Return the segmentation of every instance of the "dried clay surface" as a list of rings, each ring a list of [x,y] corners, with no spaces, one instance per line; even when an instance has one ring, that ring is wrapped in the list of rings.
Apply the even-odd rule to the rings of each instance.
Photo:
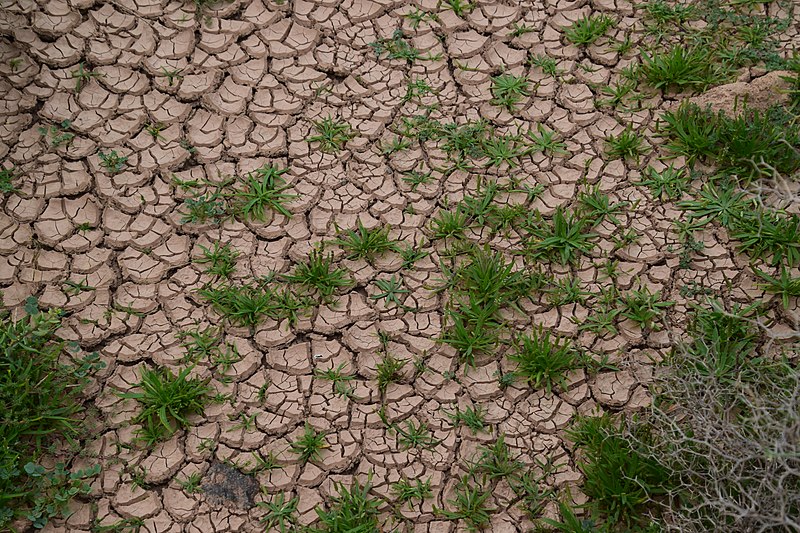
[[[99,526],[132,523],[149,533],[265,531],[266,503],[297,498],[296,521],[313,525],[341,486],[369,482],[380,507],[382,528],[424,532],[466,531],[466,525],[439,512],[451,508],[459,479],[479,451],[502,435],[514,457],[541,475],[542,486],[569,493],[580,503],[580,470],[565,431],[579,415],[638,410],[650,402],[647,386],[657,365],[684,330],[693,287],[745,302],[765,294],[724,232],[709,228],[697,234],[703,244],[686,267],[672,223],[679,218],[676,201],[659,199],[639,183],[646,166],[665,167],[656,121],[684,96],[654,92],[628,112],[597,104],[637,54],[611,46],[627,37],[641,39],[640,10],[628,0],[478,0],[461,16],[437,0],[235,0],[213,4],[160,0],[14,0],[0,9],[0,162],[16,171],[16,191],[5,194],[0,213],[0,289],[5,307],[20,309],[29,297],[66,313],[60,336],[98,354],[106,366],[96,377],[86,402],[94,429],[74,465],[102,465],[89,496],[70,503],[73,515],[46,527],[45,532],[95,532]],[[605,364],[569,373],[563,386],[535,387],[524,381],[502,382],[515,368],[502,349],[476,356],[470,364],[442,339],[452,295],[444,286],[451,258],[450,239],[433,236],[431,219],[462,201],[474,201],[487,182],[510,182],[493,202],[551,216],[574,205],[589,183],[625,207],[614,214],[621,224],[605,222],[594,229],[596,247],[571,265],[541,260],[542,274],[561,280],[577,279],[586,293],[598,294],[609,282],[610,263],[617,291],[645,288],[671,302],[660,327],[646,328],[621,318],[614,334],[579,327],[596,311],[590,298],[563,304],[544,291],[503,310],[505,323],[518,333],[544,328]],[[273,275],[277,284],[322,245],[350,282],[295,316],[266,316],[252,326],[227,320],[200,292],[206,287],[243,286]],[[440,142],[397,147],[403,127],[428,112],[443,124],[483,120],[502,136],[550,130],[563,145],[558,150],[528,153],[508,163],[442,170],[451,163]],[[135,391],[144,368],[187,369],[211,386],[216,400],[189,418],[188,427],[149,447],[140,443],[139,403],[119,395]],[[238,179],[270,167],[285,169],[284,212],[266,207],[262,216],[190,217],[189,206],[220,191],[244,190]],[[697,102],[728,111],[746,94],[752,104],[768,98],[780,75],[746,67],[735,86],[718,87]],[[490,490],[491,532],[534,531],[535,523],[510,487],[500,482]],[[354,257],[332,240],[360,227],[386,227],[394,248],[367,258]],[[589,47],[577,47],[564,38],[564,28],[590,12],[613,15],[617,26]],[[519,260],[513,227],[491,232],[481,221],[463,229],[468,239]],[[637,161],[605,157],[604,140],[623,131],[633,123],[648,147]],[[530,88],[511,110],[493,103],[492,78],[504,73],[528,77]],[[230,278],[209,272],[203,255],[217,244],[238,252]],[[400,480],[430,480],[431,496],[400,505],[392,486]],[[319,454],[304,462],[293,446],[307,431],[325,438]],[[188,331],[216,333],[216,346],[190,358]],[[326,118],[349,126],[331,148],[315,137]],[[769,327],[791,332],[800,314],[794,298],[786,311],[772,316]],[[473,409],[483,414],[483,430],[453,422],[453,414]],[[797,18],[779,39],[783,51],[798,45]],[[409,445],[404,430],[428,427],[426,445]],[[387,357],[401,363],[383,388],[378,385]],[[528,61],[532,57],[552,57],[556,75]],[[394,56],[405,48],[417,51],[415,60]],[[539,516],[559,516],[551,500]],[[337,381],[325,376],[331,370],[347,377]]]

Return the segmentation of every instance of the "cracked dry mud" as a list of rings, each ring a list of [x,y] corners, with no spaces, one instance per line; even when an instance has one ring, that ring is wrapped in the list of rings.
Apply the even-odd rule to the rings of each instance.
[[[99,354],[106,364],[88,400],[96,429],[75,465],[102,465],[90,499],[71,503],[74,514],[46,531],[88,532],[92,527],[138,517],[147,533],[261,531],[264,510],[252,504],[282,492],[299,497],[298,522],[308,525],[318,518],[313,508],[329,500],[336,482],[372,477],[373,493],[393,502],[390,485],[402,478],[431,478],[432,498],[400,510],[413,531],[445,532],[463,527],[434,513],[452,498],[456,481],[476,449],[501,435],[527,465],[550,459],[556,466],[545,482],[556,489],[578,486],[581,477],[564,431],[578,414],[636,409],[648,404],[647,382],[683,326],[689,305],[682,286],[701,286],[714,291],[730,285],[732,298],[747,301],[763,295],[722,232],[710,229],[700,234],[705,245],[689,269],[680,269],[672,223],[679,216],[674,203],[658,201],[635,183],[648,163],[663,169],[654,119],[678,99],[654,97],[626,117],[595,105],[600,90],[631,63],[635,50],[621,57],[604,38],[584,51],[566,42],[562,29],[589,11],[612,13],[619,22],[609,37],[640,36],[639,13],[627,0],[479,1],[465,19],[429,0],[410,2],[385,0],[236,0],[211,6],[198,18],[191,2],[159,0],[15,0],[0,8],[0,158],[22,174],[18,192],[7,195],[0,213],[0,276],[4,306],[20,306],[30,296],[69,313],[59,335]],[[581,182],[595,183],[614,200],[631,203],[620,222],[640,232],[639,240],[615,250],[612,225],[600,225],[598,247],[574,269],[588,291],[600,290],[605,254],[619,261],[617,287],[625,291],[640,282],[674,302],[662,331],[647,332],[623,321],[619,335],[599,337],[576,327],[592,310],[576,304],[554,307],[544,300],[523,302],[524,313],[509,317],[519,331],[541,325],[574,341],[618,369],[569,375],[566,391],[533,390],[522,382],[501,389],[497,376],[512,370],[504,356],[479,359],[475,368],[466,369],[453,349],[439,343],[446,295],[432,290],[440,276],[440,243],[431,244],[427,223],[436,212],[475,191],[477,176],[460,170],[414,188],[402,179],[406,170],[432,168],[442,161],[442,151],[415,148],[385,156],[381,148],[393,138],[388,128],[421,108],[404,97],[409,79],[424,78],[436,90],[422,99],[456,120],[485,118],[507,133],[544,124],[566,143],[566,154],[526,156],[518,168],[481,171],[545,188],[529,206],[547,215],[574,202]],[[211,279],[193,259],[214,242],[230,243],[240,254],[233,277],[240,282],[275,271],[287,273],[316,245],[360,224],[389,226],[391,237],[431,253],[408,269],[394,252],[372,262],[349,260],[333,245],[337,264],[351,273],[357,284],[292,325],[267,319],[253,330],[229,325],[194,293]],[[116,394],[131,390],[145,366],[180,368],[184,353],[178,331],[219,324],[241,357],[221,375],[203,360],[194,371],[232,401],[209,406],[190,428],[147,450],[135,445],[137,404]],[[269,162],[288,169],[291,217],[271,213],[265,222],[182,223],[181,203],[189,195],[174,182],[241,176]],[[381,399],[375,382],[380,331],[389,336],[387,352],[409,362],[385,392],[385,416],[389,422],[425,422],[438,443],[429,450],[405,449],[379,416]],[[603,138],[621,132],[628,121],[641,128],[653,150],[638,163],[603,159]],[[527,75],[536,88],[513,115],[491,103],[491,76],[504,72]],[[534,526],[502,483],[491,493],[492,531],[531,531]],[[345,120],[357,134],[338,155],[325,154],[309,141],[313,122],[329,115]],[[410,63],[378,57],[370,44],[390,37],[401,28],[427,60]],[[321,459],[303,465],[288,449],[307,423],[326,435]],[[465,427],[455,428],[444,413],[474,405],[484,406],[488,431],[474,434]],[[282,468],[256,472],[253,487],[219,464],[248,464],[255,455],[274,458]],[[370,297],[380,292],[374,281],[402,278],[407,310]],[[334,395],[333,385],[314,374],[341,365],[352,374],[352,398]],[[74,139],[55,147],[40,131],[68,120]],[[555,79],[525,62],[530,53],[555,57],[560,73]],[[96,153],[111,150],[128,157],[127,167],[111,176]],[[796,301],[786,315],[773,317],[774,330],[789,329],[799,313]],[[405,15],[417,7],[439,14],[415,27]],[[180,482],[198,473],[206,492],[185,492]],[[95,72],[76,93],[74,72],[81,64]],[[791,24],[780,43],[787,51],[799,43]],[[493,236],[492,247],[509,249],[508,238]],[[410,362],[423,357],[428,370],[418,373]],[[514,25],[524,23],[534,31],[513,36]],[[550,272],[563,275],[568,269],[545,263]],[[743,72],[742,83],[764,72]],[[255,422],[242,428],[242,415]],[[551,503],[544,516],[558,514]],[[81,283],[92,290],[70,290]]]

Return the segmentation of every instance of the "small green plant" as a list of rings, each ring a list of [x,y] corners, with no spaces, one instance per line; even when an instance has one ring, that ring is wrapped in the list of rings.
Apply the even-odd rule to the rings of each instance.
[[[415,30],[419,28],[420,24],[424,21],[438,21],[438,16],[434,13],[428,12],[415,7],[414,10],[404,15],[408,19],[409,19],[411,26]]]
[[[603,107],[609,107],[616,108],[627,100],[632,101],[638,98],[635,92],[637,85],[637,81],[623,78],[614,85],[607,85],[602,87],[601,92],[608,97],[597,101],[598,106]]]
[[[92,489],[86,479],[96,476],[100,471],[100,465],[95,465],[86,469],[77,470],[70,472],[63,463],[56,464],[54,469],[49,471],[40,465],[28,462],[24,467],[25,472],[30,478],[39,480],[40,491],[33,501],[33,506],[25,513],[25,518],[31,521],[34,529],[42,529],[54,518],[67,518],[70,514],[69,505],[73,498],[90,494]],[[13,515],[13,510],[10,515],[4,512],[3,520]]]
[[[690,180],[684,168],[676,169],[672,163],[671,165],[660,172],[655,170],[652,166],[648,166],[644,171],[642,180],[633,184],[648,187],[651,193],[655,199],[664,200],[678,200],[689,190]]]
[[[63,120],[58,126],[42,127],[38,129],[39,133],[47,139],[51,148],[56,148],[67,145],[74,139],[75,134],[67,130],[71,128],[71,120]]]
[[[334,154],[340,152],[344,147],[347,142],[356,136],[356,134],[347,122],[328,116],[321,120],[312,122],[316,134],[309,137],[307,142],[315,142],[319,143],[319,148],[323,153]]]
[[[224,374],[233,364],[241,359],[235,345],[224,342],[221,333],[221,328],[210,326],[203,329],[199,328],[177,332],[177,336],[181,343],[181,347],[186,351],[182,363],[197,363],[201,361],[208,361]]]
[[[380,150],[382,155],[387,156],[409,149],[412,145],[411,141],[407,139],[398,136],[394,136],[389,142],[382,142],[380,146]]]
[[[405,310],[413,309],[405,305],[400,298],[405,299],[404,295],[411,293],[408,289],[403,288],[402,280],[394,276],[388,279],[377,279],[374,281],[375,285],[380,292],[370,296],[370,299],[377,300],[383,299],[388,307],[389,304],[393,304],[398,308]]]
[[[530,335],[522,335],[517,339],[514,352],[507,357],[518,365],[515,375],[522,377],[532,386],[537,389],[544,387],[549,394],[555,385],[565,390],[567,374],[584,366],[587,362],[586,357],[573,347],[569,340],[552,336],[550,331],[540,327]]]
[[[576,263],[580,254],[588,254],[593,247],[590,241],[597,235],[588,231],[591,225],[591,221],[581,218],[574,213],[565,214],[564,210],[559,205],[554,213],[551,226],[541,221],[531,228],[534,238],[528,241],[527,248],[530,255],[534,258],[546,258],[557,259],[563,265]]]
[[[611,135],[606,138],[605,143],[605,147],[606,155],[612,159],[617,159],[634,160],[638,163],[640,156],[649,150],[643,138],[633,131],[629,125],[623,132],[618,135]]]
[[[484,304],[472,295],[467,303],[461,302],[457,309],[445,309],[445,322],[448,326],[439,341],[449,345],[458,350],[461,360],[469,366],[474,365],[476,355],[489,352],[499,343],[499,324],[497,316],[499,308],[496,302]]]
[[[431,483],[430,477],[424,481],[420,479],[410,480],[404,478],[399,481],[392,484],[391,489],[397,496],[397,501],[401,506],[408,503],[409,509],[413,509],[412,500],[418,500],[421,502],[432,496]]]
[[[198,245],[202,252],[202,256],[194,259],[195,264],[208,265],[204,272],[211,275],[227,278],[235,271],[237,258],[240,256],[240,252],[234,249],[227,243],[222,245],[218,242],[214,242],[212,248],[208,248],[202,245]]]
[[[553,58],[545,55],[532,55],[529,59],[530,64],[533,66],[539,67],[544,73],[553,77],[557,77],[559,73],[557,61]]]
[[[81,90],[91,79],[101,77],[102,73],[95,72],[86,68],[83,62],[80,62],[77,69],[71,72],[71,77],[75,80],[76,84],[74,90],[78,94]]]
[[[281,214],[288,218],[292,216],[290,211],[285,207],[284,203],[297,197],[296,195],[283,192],[290,187],[282,176],[289,170],[266,165],[249,174],[240,181],[244,187],[233,192],[233,207],[236,213],[245,220],[252,220],[264,222],[268,211],[273,211]]]
[[[433,87],[424,79],[417,78],[409,81],[406,89],[406,93],[401,101],[406,102],[414,100],[419,102],[424,96],[435,93]]]
[[[752,320],[757,311],[756,304],[744,308],[736,306],[729,310],[718,301],[711,301],[709,308],[699,307],[693,311],[687,330],[692,340],[685,345],[676,347],[676,350],[686,350],[696,362],[696,371],[703,375],[711,375],[718,379],[727,380],[735,379],[751,357],[759,342],[760,335]]]
[[[661,319],[664,309],[671,307],[675,303],[670,301],[662,301],[660,292],[653,293],[645,286],[638,289],[632,290],[620,296],[620,316],[630,319],[636,323],[641,327],[649,330],[658,329],[658,325],[657,321]]]
[[[510,167],[516,167],[518,159],[528,153],[529,149],[524,147],[520,141],[520,137],[516,135],[501,135],[495,134],[488,137],[481,142],[480,149],[482,153],[480,155],[488,159],[486,166],[500,166],[505,163]]]
[[[398,252],[400,250],[396,242],[392,241],[389,237],[389,227],[377,227],[370,229],[366,228],[359,219],[357,228],[353,230],[338,231],[338,237],[331,242],[341,247],[347,252],[347,259],[364,259],[370,262],[377,256],[391,251]]]
[[[615,23],[613,18],[604,14],[597,14],[589,15],[587,14],[577,20],[569,27],[565,31],[565,36],[567,40],[576,45],[581,46],[591,45],[607,32]]]
[[[457,406],[453,412],[443,411],[454,426],[466,426],[474,434],[486,431],[485,412],[483,406],[479,405],[476,407],[469,406],[462,410]]]
[[[181,224],[202,224],[210,221],[217,223],[229,214],[228,206],[225,197],[218,190],[213,192],[207,192],[184,200],[183,205],[185,211],[181,219]]]
[[[408,41],[401,30],[397,28],[390,39],[382,39],[369,45],[375,52],[377,58],[380,58],[386,52],[388,59],[401,59],[411,63],[418,59],[423,59],[421,52],[413,47]]]
[[[458,17],[463,18],[474,8],[474,4],[471,2],[467,2],[463,0],[444,0],[445,7],[451,9]]]
[[[190,425],[188,417],[194,414],[202,414],[210,399],[211,390],[207,379],[189,378],[191,368],[185,368],[176,375],[166,368],[155,370],[149,368],[142,370],[140,382],[136,385],[142,391],[138,392],[121,393],[119,397],[137,400],[142,406],[142,410],[134,419],[134,423],[141,424],[147,438],[147,444],[153,444],[153,439],[159,440],[167,438],[180,428],[185,428]]]
[[[562,154],[567,154],[566,148],[566,144],[555,139],[557,134],[554,130],[549,130],[540,124],[537,124],[537,133],[534,133],[532,130],[528,131],[527,136],[532,142],[532,148],[551,156]]]
[[[402,370],[408,361],[404,359],[399,359],[389,354],[385,354],[382,359],[378,364],[376,370],[377,374],[376,379],[379,391],[384,393],[389,384],[399,381],[402,377]]]
[[[469,464],[471,474],[480,474],[484,482],[489,481],[491,482],[500,479],[507,479],[511,480],[517,478],[524,469],[525,465],[516,457],[512,453],[505,441],[505,436],[501,433],[493,444],[479,449],[478,457]]]
[[[411,190],[414,191],[421,185],[429,183],[433,181],[433,177],[431,172],[424,173],[416,171],[408,171],[403,173],[403,177],[401,178],[403,181],[411,186]]]
[[[664,122],[661,131],[662,135],[669,137],[670,141],[665,147],[677,156],[685,156],[689,165],[698,159],[702,160],[714,156],[717,150],[717,145],[719,137],[719,116],[710,112],[700,111],[698,107],[685,104],[682,104],[678,109],[664,113],[661,118]]]
[[[377,532],[382,530],[379,521],[379,511],[380,501],[370,497],[371,479],[363,485],[354,479],[349,489],[341,483],[333,483],[338,495],[333,497],[327,512],[317,507],[315,511],[319,517],[319,527],[315,526],[309,529],[309,533]]]
[[[355,375],[345,373],[344,370],[346,363],[340,363],[337,367],[325,370],[315,369],[314,374],[316,378],[333,382],[334,394],[338,396],[344,396],[349,398],[353,398],[353,390],[349,383],[351,381],[355,379]]]
[[[448,504],[455,510],[451,511],[444,509],[434,508],[435,512],[446,519],[453,520],[463,520],[469,531],[477,531],[482,530],[491,522],[491,513],[495,511],[489,508],[487,504],[492,492],[486,488],[479,485],[470,486],[464,478],[455,490],[455,500],[448,500]]]
[[[407,269],[413,267],[416,262],[430,255],[430,252],[421,249],[424,243],[421,243],[417,246],[410,244],[400,250],[400,254],[403,261],[402,268]]]
[[[708,49],[702,46],[687,48],[681,45],[676,45],[666,52],[654,52],[652,55],[642,51],[642,63],[640,72],[645,81],[656,89],[703,89],[720,77],[718,71],[714,69],[711,55]]]
[[[203,492],[201,485],[201,476],[200,472],[195,472],[181,480],[176,480],[177,483],[183,491],[190,494],[194,494]]]
[[[761,285],[767,292],[780,295],[782,306],[788,309],[791,297],[800,297],[800,277],[793,277],[787,268],[781,264],[779,278],[769,275],[757,268],[754,268],[754,272],[765,282]]]
[[[605,219],[609,220],[619,227],[622,224],[615,214],[620,213],[628,204],[626,201],[613,203],[608,194],[601,191],[598,184],[585,191],[581,191],[578,195],[578,201],[580,208],[581,216],[592,222],[592,226],[600,223]]]
[[[398,443],[406,449],[412,448],[429,449],[437,445],[440,442],[431,434],[430,430],[426,424],[422,422],[415,424],[410,420],[406,420],[404,429],[399,426],[395,426],[394,428],[398,436]]]
[[[510,74],[502,74],[492,78],[491,94],[493,95],[492,104],[503,108],[512,113],[514,113],[518,104],[525,98],[531,95],[530,82],[525,76],[518,76]]]
[[[129,157],[120,155],[115,151],[113,150],[108,153],[97,152],[101,162],[101,166],[105,168],[111,175],[115,175],[121,172],[125,167]]]
[[[7,168],[5,167],[0,167],[0,193],[5,194],[11,193],[15,191],[14,181],[17,175],[16,168],[14,167]]]
[[[352,281],[349,277],[347,270],[334,267],[333,253],[324,254],[320,247],[315,247],[311,252],[307,261],[296,265],[293,274],[283,276],[284,280],[297,284],[312,293],[316,293],[323,302],[329,302],[337,291],[352,285]]]
[[[469,216],[470,215],[459,209],[450,211],[444,210],[440,211],[436,217],[432,218],[430,223],[431,237],[434,239],[458,238],[463,237],[465,229],[468,228]]]
[[[306,421],[303,434],[295,441],[290,444],[290,450],[294,453],[298,455],[300,462],[304,465],[310,461],[317,461],[321,460],[321,451],[328,446],[325,440],[326,434],[322,432],[318,432]]]
[[[77,282],[72,280],[65,280],[63,284],[64,290],[63,288],[64,293],[74,296],[78,295],[83,292],[96,290],[96,287],[91,286],[87,284],[88,277],[84,276],[83,280]]]
[[[561,521],[557,521],[552,519],[546,518],[541,519],[542,523],[553,528],[557,531],[564,533],[598,533],[599,531],[596,527],[593,519],[582,519],[577,516],[571,507],[559,501],[559,512],[561,516]]]
[[[730,233],[732,238],[739,241],[738,248],[748,254],[751,258],[767,260],[774,267],[784,262],[791,267],[797,266],[800,262],[800,217],[796,214],[787,214],[778,212],[763,207],[751,212],[745,212],[742,217],[735,219]]]
[[[687,211],[687,216],[694,227],[701,227],[715,220],[719,221],[725,228],[732,228],[735,222],[743,217],[745,212],[750,211],[750,204],[747,200],[744,192],[736,189],[731,183],[706,183],[696,195],[694,199],[678,202],[678,207]]]
[[[148,123],[145,127],[145,132],[151,136],[155,140],[164,140],[164,136],[160,133],[167,128],[166,124],[159,122],[155,123]]]
[[[182,75],[183,69],[169,69],[166,67],[162,67],[162,72],[165,77],[167,77],[169,87],[173,86],[176,80],[183,79],[184,76]]]
[[[285,493],[280,493],[267,502],[260,502],[256,504],[258,507],[266,510],[266,514],[260,520],[268,529],[278,531],[282,533],[294,532],[297,525],[297,506],[300,498],[295,497],[287,501]]]

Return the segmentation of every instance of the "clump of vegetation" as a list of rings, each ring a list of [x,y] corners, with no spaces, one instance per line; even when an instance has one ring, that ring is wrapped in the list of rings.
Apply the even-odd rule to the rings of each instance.
[[[222,245],[218,242],[213,242],[213,248],[209,248],[202,245],[198,245],[202,252],[202,256],[194,259],[195,264],[208,265],[205,270],[205,273],[224,278],[229,278],[231,274],[235,271],[236,261],[240,254],[240,252],[234,249],[227,243]]]
[[[0,167],[0,193],[6,194],[14,192],[16,189],[14,185],[14,181],[17,175],[15,167],[8,168],[4,167]]]
[[[570,42],[579,46],[584,46],[592,44],[607,32],[615,23],[613,18],[604,14],[587,14],[576,21],[569,27],[565,31],[565,36]]]
[[[176,375],[166,368],[155,370],[147,368],[142,371],[140,382],[136,385],[142,391],[119,394],[123,398],[137,400],[142,406],[142,410],[134,419],[134,423],[142,425],[140,436],[148,446],[158,441],[169,437],[179,429],[189,427],[188,416],[203,413],[206,405],[211,401],[211,389],[208,385],[208,379],[190,378],[191,368],[185,368]]]
[[[628,126],[623,132],[618,135],[611,135],[605,139],[606,154],[612,159],[618,159],[633,160],[638,163],[640,156],[647,152],[649,148],[642,137],[640,136]]]
[[[293,274],[282,276],[287,281],[299,285],[313,295],[317,295],[322,302],[329,302],[337,291],[352,285],[352,281],[345,269],[334,267],[333,253],[324,254],[321,248],[314,248],[311,252],[307,261],[296,265]]]
[[[347,122],[328,116],[312,123],[316,134],[309,137],[306,141],[319,143],[319,149],[324,153],[334,154],[340,152],[348,141],[356,136],[356,134]]]
[[[296,195],[283,192],[290,187],[282,177],[289,169],[281,169],[276,166],[266,165],[249,174],[241,180],[243,187],[234,191],[232,195],[234,211],[245,220],[252,220],[264,222],[269,211],[273,211],[290,218],[292,213],[285,207],[285,202],[295,199]]]
[[[379,511],[380,501],[370,496],[371,484],[370,479],[363,485],[354,479],[350,488],[345,487],[342,483],[335,483],[334,487],[338,494],[332,497],[332,500],[327,511],[317,507],[315,511],[319,517],[319,526],[311,527],[309,531],[315,533],[362,532],[376,532],[381,530],[379,522]]]
[[[325,433],[316,431],[310,424],[306,422],[303,433],[296,441],[292,442],[290,448],[293,453],[297,454],[302,464],[305,464],[310,461],[319,461],[321,458],[321,452],[327,445],[325,439]]]
[[[129,157],[119,155],[114,149],[108,153],[98,152],[101,166],[105,168],[111,175],[115,175],[121,172],[125,167]]]
[[[569,340],[551,336],[551,331],[540,328],[531,335],[523,335],[518,338],[515,351],[507,357],[519,365],[514,374],[524,379],[533,387],[537,389],[544,387],[549,394],[555,386],[566,389],[566,378],[569,373],[585,366],[588,359],[578,350],[574,348]]]
[[[712,84],[721,77],[714,67],[714,62],[710,51],[704,46],[698,46],[691,48],[687,48],[681,45],[676,45],[665,52],[655,52],[651,55],[646,52],[641,53],[643,60],[640,72],[645,81],[656,89],[675,89],[679,90],[692,89],[701,90]]]
[[[531,95],[530,82],[525,76],[518,76],[510,74],[502,74],[492,79],[491,91],[493,96],[491,103],[505,109],[511,113],[516,112],[516,106],[525,98]]]
[[[70,131],[72,122],[69,120],[64,120],[58,126],[54,125],[47,127],[39,127],[38,130],[41,135],[45,137],[51,148],[56,148],[70,144],[76,135]]]
[[[339,231],[337,239],[333,240],[332,243],[341,246],[347,253],[348,259],[364,259],[371,262],[378,256],[391,251],[399,253],[400,249],[396,242],[389,238],[389,227],[377,227],[370,229],[366,228],[360,220],[355,230],[347,230]]]
[[[667,492],[671,472],[639,447],[638,443],[629,441],[625,436],[623,429],[624,422],[615,422],[608,414],[600,417],[582,419],[567,433],[581,452],[579,466],[584,476],[583,491],[590,499],[590,506],[612,526],[620,523],[630,526],[643,522],[648,503],[654,498]],[[647,435],[641,433],[640,438],[647,439]]]
[[[664,122],[663,133],[670,138],[667,148],[677,155],[684,155],[691,161],[699,159],[715,164],[721,172],[738,175],[745,183],[753,178],[761,176],[788,176],[800,169],[800,150],[793,147],[800,146],[800,128],[792,114],[779,107],[773,107],[765,111],[747,109],[734,118],[692,105],[683,105],[676,110],[665,113],[662,118]]]
[[[544,258],[557,260],[563,265],[574,264],[582,254],[589,254],[594,246],[591,242],[597,235],[589,231],[592,225],[591,221],[573,212],[566,213],[559,205],[552,218],[552,224],[547,224],[544,220],[540,220],[530,228],[534,238],[529,240],[527,244],[527,251],[533,259]]]
[[[491,513],[495,511],[488,506],[488,502],[491,495],[491,491],[477,484],[471,485],[465,477],[455,490],[455,499],[447,501],[452,510],[434,508],[436,513],[449,520],[463,520],[469,531],[478,531],[483,529],[491,522]]]
[[[697,308],[691,316],[688,341],[676,347],[667,362],[668,367],[656,376],[656,401],[633,428],[624,432],[623,440],[644,455],[647,463],[657,461],[671,476],[649,502],[655,509],[663,505],[670,529],[678,531],[707,531],[724,523],[727,531],[741,532],[757,530],[791,530],[798,527],[797,518],[800,507],[800,473],[798,461],[800,443],[791,436],[800,426],[800,406],[796,400],[800,391],[800,379],[794,350],[786,350],[787,358],[761,355],[765,339],[754,324],[758,311],[755,306],[726,308],[718,301]]]
[[[83,434],[81,395],[90,375],[103,366],[96,354],[65,365],[65,344],[55,334],[61,323],[59,310],[40,312],[35,298],[29,298],[25,305],[26,315],[14,321],[7,310],[0,311],[0,417],[0,529],[6,529],[16,518],[27,518],[37,528],[43,528],[51,519],[69,515],[69,503],[74,496],[88,494],[91,489],[86,479],[99,473],[100,466],[69,472],[62,462],[51,468],[43,467],[48,451],[60,444],[73,442]]]
[[[298,296],[284,286],[277,286],[272,284],[270,279],[263,278],[252,283],[240,285],[224,284],[217,286],[207,286],[199,290],[198,294],[210,302],[215,311],[236,325],[254,327],[268,317],[277,320],[288,319],[290,323],[296,322],[301,311],[310,307],[311,303],[307,297]]]

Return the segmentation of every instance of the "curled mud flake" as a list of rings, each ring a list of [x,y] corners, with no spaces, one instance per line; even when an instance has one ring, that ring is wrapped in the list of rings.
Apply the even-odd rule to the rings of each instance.
[[[596,400],[604,405],[617,408],[625,405],[629,400],[633,391],[637,384],[637,380],[633,374],[629,371],[623,371],[619,372],[610,372],[598,374],[591,384],[591,388],[593,395]]]
[[[133,519],[137,518],[142,519],[154,516],[162,510],[162,504],[157,492],[154,490],[145,490],[129,481],[121,485],[112,500],[112,507],[121,517]]]
[[[285,349],[272,349],[267,351],[266,356],[266,360],[270,367],[283,372],[294,375],[310,374],[312,367],[310,359],[310,343],[305,343],[297,343]]]
[[[184,490],[171,488],[166,488],[162,490],[161,495],[163,503],[165,509],[173,519],[179,522],[190,522],[195,516],[199,503],[197,499],[187,494]]]
[[[447,48],[452,58],[468,58],[480,52],[486,43],[488,38],[471,29],[466,31],[456,32],[447,36]]]
[[[163,263],[153,256],[130,247],[127,247],[119,256],[118,261],[122,270],[124,278],[141,283],[154,283],[161,280],[166,272],[167,266]]]
[[[185,457],[182,450],[182,443],[179,442],[179,437],[177,436],[169,440],[156,446],[147,458],[146,458],[139,464],[145,470],[145,483],[158,484],[165,482],[176,474],[183,464]]]

